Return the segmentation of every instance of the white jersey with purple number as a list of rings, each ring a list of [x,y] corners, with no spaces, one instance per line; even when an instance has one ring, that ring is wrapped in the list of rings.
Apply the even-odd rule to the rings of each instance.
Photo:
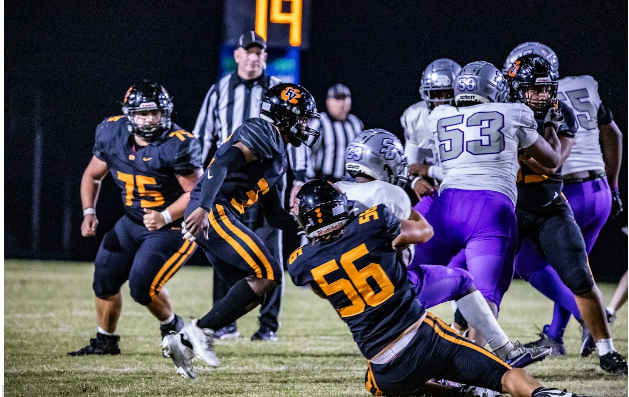
[[[340,181],[335,184],[346,195],[348,199],[354,201],[354,207],[359,209],[360,212],[380,204],[385,204],[398,219],[409,219],[411,212],[411,203],[409,197],[401,187],[382,181],[374,181],[363,183]]]
[[[537,126],[532,110],[522,103],[488,103],[465,107],[456,107],[448,105],[439,106],[432,111],[429,118],[430,129],[435,135],[444,176],[440,189],[487,190],[499,192],[508,196],[515,205],[517,195],[516,178],[519,165],[517,160],[518,148],[527,148],[538,139]]]
[[[572,76],[564,78],[559,81],[558,94],[558,99],[564,102],[572,109],[577,119],[578,128],[574,138],[571,153],[563,165],[563,175],[575,172],[593,170],[604,170],[605,166],[599,142],[598,112],[602,102],[598,93],[598,84],[594,78],[587,75],[581,76]]]
[[[426,162],[431,165],[439,165],[439,160],[437,154],[434,138],[429,129],[428,120],[431,111],[428,102],[424,101],[420,101],[406,109],[400,119],[400,122],[405,132],[405,151],[409,164],[420,163]]]

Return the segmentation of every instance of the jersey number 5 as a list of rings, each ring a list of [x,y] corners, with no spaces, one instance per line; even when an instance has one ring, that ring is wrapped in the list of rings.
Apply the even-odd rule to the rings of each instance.
[[[467,119],[466,127],[481,127],[480,131],[481,139],[469,140],[466,142],[463,131],[457,128],[448,129],[448,127],[452,127],[463,123],[464,116],[460,115],[444,118],[439,120],[437,126],[437,133],[439,141],[439,152],[442,162],[454,159],[460,156],[464,150],[474,155],[494,154],[502,152],[505,146],[504,135],[501,130],[504,126],[504,118],[502,114],[494,111],[490,112],[479,112],[474,114]],[[483,122],[487,122],[487,126],[483,126]]]
[[[342,255],[340,260],[342,268],[350,279],[342,278],[331,283],[326,282],[325,276],[340,268],[337,261],[333,259],[311,270],[311,274],[323,292],[328,296],[338,292],[343,292],[352,304],[337,310],[341,317],[348,317],[362,313],[367,305],[374,307],[379,305],[391,297],[394,292],[394,286],[380,265],[373,262],[359,271],[354,264],[356,260],[368,254],[368,249],[364,243]]]
[[[152,184],[156,184],[155,178],[139,175],[126,174],[119,171],[117,173],[117,178],[125,183],[126,199],[126,206],[132,206],[133,193],[136,185],[138,194],[141,197],[149,198],[152,200],[141,199],[140,204],[142,208],[158,207],[164,204],[164,197],[159,191],[146,190],[145,185]]]

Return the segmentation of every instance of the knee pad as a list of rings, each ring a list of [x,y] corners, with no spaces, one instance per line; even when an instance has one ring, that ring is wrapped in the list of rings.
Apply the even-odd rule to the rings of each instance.
[[[140,304],[145,306],[151,303],[153,300],[150,293],[150,285],[142,285],[142,283],[132,283],[130,280],[129,286],[130,290],[130,294],[133,300]],[[155,292],[155,296],[159,294],[159,290]]]
[[[105,299],[111,296],[115,295],[120,292],[120,286],[117,286],[110,282],[104,279],[97,277],[97,273],[95,271],[95,275],[92,286],[96,297],[101,299]]]
[[[564,282],[569,289],[576,295],[581,295],[591,291],[594,285],[593,277],[589,269],[581,267],[577,267],[570,270],[567,275],[568,276]]]

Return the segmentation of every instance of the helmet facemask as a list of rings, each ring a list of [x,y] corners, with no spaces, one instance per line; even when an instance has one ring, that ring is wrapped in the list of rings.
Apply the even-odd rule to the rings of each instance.
[[[128,131],[148,142],[152,142],[157,140],[167,132],[171,127],[171,116],[173,108],[173,104],[171,99],[164,87],[156,83],[145,80],[130,87],[125,96],[122,108],[124,114],[128,120]],[[136,121],[136,117],[148,117],[148,114],[141,115],[141,112],[157,111],[161,111],[161,117],[155,123],[139,125]]]

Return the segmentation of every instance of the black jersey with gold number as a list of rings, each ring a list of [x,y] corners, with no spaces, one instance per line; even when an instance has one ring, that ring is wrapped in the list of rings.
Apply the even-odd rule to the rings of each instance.
[[[175,124],[159,139],[144,146],[134,145],[134,138],[128,129],[128,119],[124,116],[114,116],[106,119],[98,125],[93,153],[97,158],[107,163],[116,185],[122,189],[122,199],[126,214],[136,223],[143,225],[144,208],[162,211],[179,198],[184,192],[177,179],[177,175],[189,175],[202,167],[200,143],[193,135]]]
[[[234,131],[216,152],[214,158],[218,158],[237,142],[241,142],[254,153],[258,160],[249,163],[237,170],[229,170],[216,197],[215,202],[220,203],[232,208],[239,214],[244,213],[245,209],[251,206],[257,201],[260,194],[265,194],[282,179],[288,164],[286,148],[279,131],[269,122],[260,118],[250,118]],[[209,166],[205,172],[204,176],[194,189],[191,195],[191,201],[198,200],[203,183],[212,183],[212,179],[208,179],[209,171]]]
[[[562,195],[563,182],[561,166],[555,173],[548,175],[543,175],[539,174],[526,165],[522,163],[517,176],[517,186],[518,192],[517,207],[524,209],[535,209],[545,207],[553,203],[559,203],[565,201]],[[559,100],[559,107],[564,117],[564,122],[557,133],[560,136],[565,136],[570,138],[574,138],[577,128],[576,119],[571,109],[564,103]],[[538,133],[544,137],[543,119],[536,119],[538,126]]]
[[[342,320],[347,323],[359,348],[364,356],[370,359],[395,339],[407,328],[419,319],[425,310],[415,298],[415,292],[407,278],[406,268],[400,261],[391,243],[400,232],[400,222],[385,205],[378,205],[367,210],[351,220],[346,226],[341,237],[329,242],[317,242],[300,247],[290,256],[288,270],[295,284],[299,286],[310,285],[328,300],[337,311]]]

